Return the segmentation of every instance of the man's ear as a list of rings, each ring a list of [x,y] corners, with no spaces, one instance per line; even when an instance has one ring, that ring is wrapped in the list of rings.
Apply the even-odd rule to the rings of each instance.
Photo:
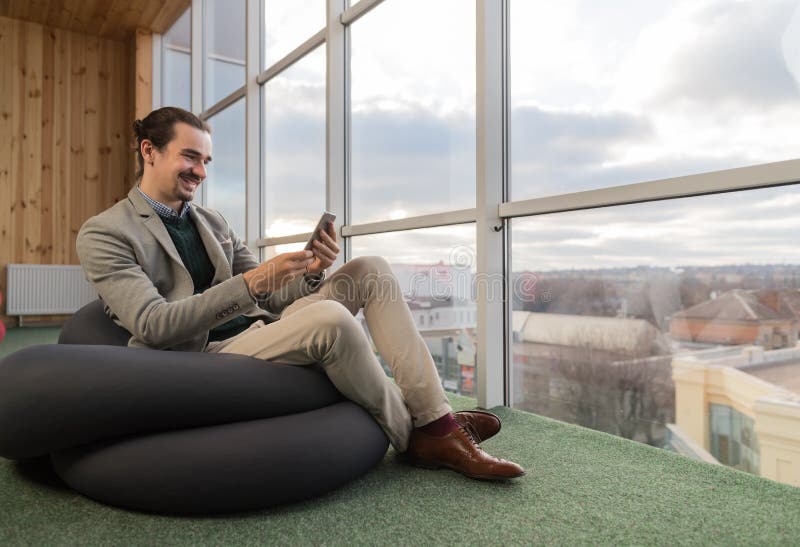
[[[154,148],[152,141],[148,139],[142,139],[140,146],[140,152],[146,163],[152,164],[153,160]]]

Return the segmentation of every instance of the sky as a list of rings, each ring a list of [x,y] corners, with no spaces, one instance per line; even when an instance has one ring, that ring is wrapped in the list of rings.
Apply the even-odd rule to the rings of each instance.
[[[800,123],[800,2],[784,0],[564,0],[512,0],[510,9],[511,199],[524,199],[796,158]],[[475,3],[462,0],[386,0],[352,25],[352,223],[370,222],[475,206]],[[513,268],[537,271],[620,266],[800,262],[794,251],[800,190],[788,187],[512,220]],[[267,84],[266,169],[270,186],[267,209],[269,236],[310,230],[324,204],[324,47]],[[427,263],[450,260],[453,249],[475,248],[475,226],[459,226],[354,238],[355,254],[380,254],[398,262]],[[302,13],[323,11],[321,0],[308,0],[304,11],[284,2],[271,2],[275,31],[269,44],[277,59],[317,31]],[[234,163],[219,168],[218,176],[237,172]],[[215,127],[215,140],[230,138]]]

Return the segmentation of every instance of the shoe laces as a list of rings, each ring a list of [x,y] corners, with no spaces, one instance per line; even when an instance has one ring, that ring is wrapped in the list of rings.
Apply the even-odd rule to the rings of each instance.
[[[473,445],[479,450],[482,450],[478,441],[479,436],[477,432],[472,424],[467,422],[460,426],[460,427],[464,432]]]

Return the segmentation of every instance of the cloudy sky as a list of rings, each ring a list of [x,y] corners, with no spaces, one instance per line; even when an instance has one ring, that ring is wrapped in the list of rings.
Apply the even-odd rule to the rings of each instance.
[[[800,123],[800,17],[797,0],[729,0],[567,1],[511,0],[512,196],[522,199],[796,158]],[[352,222],[360,223],[470,207],[475,205],[475,5],[463,0],[387,0],[352,26]],[[800,190],[787,187],[513,220],[512,227],[514,268],[536,270],[614,266],[800,262],[795,245]],[[269,236],[310,230],[324,203],[324,49],[320,49],[265,86],[269,102],[266,127],[267,219]],[[397,262],[429,263],[449,260],[455,249],[475,248],[474,225],[354,238],[354,254],[382,254]],[[324,10],[321,0],[308,1],[307,10],[292,10],[275,1],[273,42],[266,44],[279,57],[318,29],[298,14]],[[215,149],[216,180],[237,178],[236,160],[226,163]],[[235,142],[235,129],[216,125],[215,144]],[[221,192],[216,207],[235,210],[237,201]]]

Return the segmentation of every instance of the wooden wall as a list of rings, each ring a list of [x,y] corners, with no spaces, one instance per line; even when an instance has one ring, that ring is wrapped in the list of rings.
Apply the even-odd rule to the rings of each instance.
[[[133,183],[134,159],[130,146],[134,104],[134,44],[44,26],[0,16],[0,192],[0,290],[5,295],[7,263],[78,264],[75,248],[76,233],[85,220],[123,198]],[[0,309],[0,318],[8,326],[16,326],[16,319],[5,316],[5,300]]]

